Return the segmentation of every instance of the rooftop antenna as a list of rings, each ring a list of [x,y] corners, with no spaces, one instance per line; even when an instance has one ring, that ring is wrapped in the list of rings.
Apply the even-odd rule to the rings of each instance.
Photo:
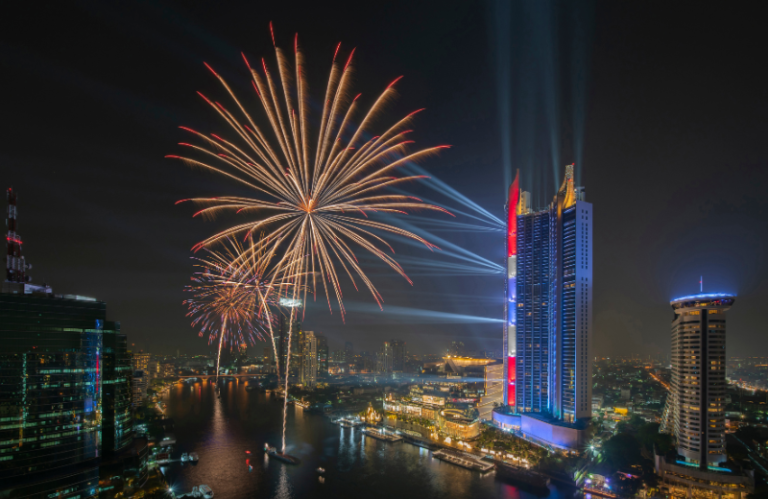
[[[8,205],[6,223],[7,228],[6,241],[7,248],[6,265],[6,281],[16,283],[26,283],[32,279],[25,272],[33,267],[27,263],[22,255],[22,240],[17,231],[17,199],[16,194],[12,188],[8,188],[7,193],[7,197]]]

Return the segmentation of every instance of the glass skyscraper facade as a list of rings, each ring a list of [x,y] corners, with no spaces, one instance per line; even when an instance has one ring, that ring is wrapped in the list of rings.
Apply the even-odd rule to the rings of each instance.
[[[105,314],[105,303],[77,299],[58,299],[46,294],[41,296],[0,293],[0,337],[3,347],[0,353],[0,483],[12,485],[15,490],[43,491],[39,487],[55,492],[65,492],[57,497],[95,497],[98,491],[98,463],[103,412],[102,403],[103,371],[100,358]]]
[[[549,338],[549,211],[534,213],[527,213],[519,217],[517,223],[518,245],[519,249],[517,272],[518,293],[516,314],[519,325],[516,338],[518,357],[517,363],[518,367],[516,388],[517,392],[516,408],[521,412],[547,412],[549,407],[548,395]]]
[[[590,359],[592,316],[592,205],[584,200],[583,190],[574,187],[573,165],[569,165],[562,185],[548,209],[533,212],[529,205],[530,196],[525,191],[510,197],[518,202],[507,209],[514,210],[514,231],[508,230],[515,238],[515,279],[509,279],[510,286],[514,283],[515,293],[507,293],[507,307],[515,310],[514,320],[508,318],[505,339],[510,345],[506,361],[515,367],[514,374],[508,372],[507,385],[514,385],[514,392],[508,391],[507,405],[513,406],[518,413],[538,414],[562,422],[571,423],[591,417],[591,364]],[[514,350],[514,363],[509,360]]]
[[[131,444],[133,439],[131,405],[131,385],[130,374],[132,370],[130,355],[127,348],[127,336],[120,334],[120,323],[106,321],[103,331],[102,350],[103,381],[102,386],[102,405],[104,413],[102,435],[102,447],[104,455],[108,456],[124,449]]]
[[[0,298],[0,397],[0,492],[1,497],[27,497],[88,498],[98,496],[98,467],[101,456],[125,448],[131,441],[129,397],[125,367],[125,337],[119,334],[119,324],[105,321],[106,306],[103,302],[76,296],[55,296],[49,293],[1,293]]]

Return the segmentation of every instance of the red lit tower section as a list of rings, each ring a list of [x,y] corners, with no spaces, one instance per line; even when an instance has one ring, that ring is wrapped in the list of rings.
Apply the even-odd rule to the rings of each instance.
[[[506,353],[505,385],[506,383],[505,400],[508,406],[516,406],[516,400],[516,304],[517,238],[517,208],[519,201],[519,171],[509,189],[507,216],[507,272],[505,309],[506,307]]]

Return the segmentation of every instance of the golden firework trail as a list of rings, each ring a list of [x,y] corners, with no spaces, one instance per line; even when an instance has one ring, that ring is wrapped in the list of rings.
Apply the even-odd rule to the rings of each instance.
[[[229,140],[215,134],[207,135],[182,126],[196,139],[196,143],[181,143],[192,154],[167,156],[183,160],[189,166],[218,173],[239,183],[252,191],[252,196],[228,196],[189,199],[204,207],[195,215],[213,216],[228,211],[247,216],[248,220],[220,232],[199,243],[194,249],[208,248],[226,238],[248,236],[257,230],[269,236],[256,243],[255,251],[280,241],[281,257],[275,266],[293,277],[292,299],[306,298],[309,291],[315,296],[321,285],[330,310],[333,294],[343,319],[345,315],[339,273],[347,275],[357,291],[359,281],[367,288],[381,309],[383,298],[358,263],[354,252],[359,249],[372,253],[412,284],[402,268],[388,252],[395,253],[383,236],[388,233],[417,240],[430,249],[437,248],[416,234],[393,225],[370,219],[367,215],[378,212],[406,214],[409,210],[422,209],[447,212],[444,208],[425,203],[413,196],[392,194],[388,189],[426,176],[397,176],[398,167],[424,159],[450,146],[441,145],[409,151],[414,141],[408,139],[409,128],[420,108],[374,135],[374,124],[386,105],[395,95],[395,85],[402,77],[387,85],[368,110],[363,112],[359,94],[351,97],[354,48],[343,63],[339,57],[340,43],[333,56],[317,130],[310,130],[309,98],[304,59],[297,35],[294,39],[292,57],[276,45],[270,22],[277,69],[271,69],[263,58],[255,68],[243,54],[263,116],[258,121],[221,75],[205,64],[222,85],[231,101],[228,107],[199,93],[205,101],[227,124],[234,138]],[[287,396],[289,354],[286,360],[286,404]],[[291,309],[291,324],[297,310]]]

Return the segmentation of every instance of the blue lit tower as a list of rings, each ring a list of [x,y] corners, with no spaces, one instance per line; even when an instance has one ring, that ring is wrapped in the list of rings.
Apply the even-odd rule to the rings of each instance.
[[[519,412],[549,413],[548,389],[549,379],[549,296],[550,292],[549,253],[550,218],[548,210],[532,213],[527,202],[529,196],[524,192],[521,198],[517,223],[518,244],[517,295],[517,345],[518,361],[517,384],[517,408]]]
[[[584,200],[583,189],[574,187],[573,165],[567,165],[563,183],[548,209],[537,211],[530,210],[528,193],[521,191],[516,212],[517,237],[516,272],[516,410],[521,413],[537,414],[570,424],[591,417],[591,365],[590,358],[592,319],[592,206]]]
[[[550,413],[559,420],[569,422],[591,417],[591,365],[590,358],[592,311],[592,205],[584,200],[584,190],[575,188],[573,174],[574,165],[567,165],[564,181],[549,209],[550,215],[549,285],[550,289],[549,311],[550,331],[549,366],[549,389]]]

